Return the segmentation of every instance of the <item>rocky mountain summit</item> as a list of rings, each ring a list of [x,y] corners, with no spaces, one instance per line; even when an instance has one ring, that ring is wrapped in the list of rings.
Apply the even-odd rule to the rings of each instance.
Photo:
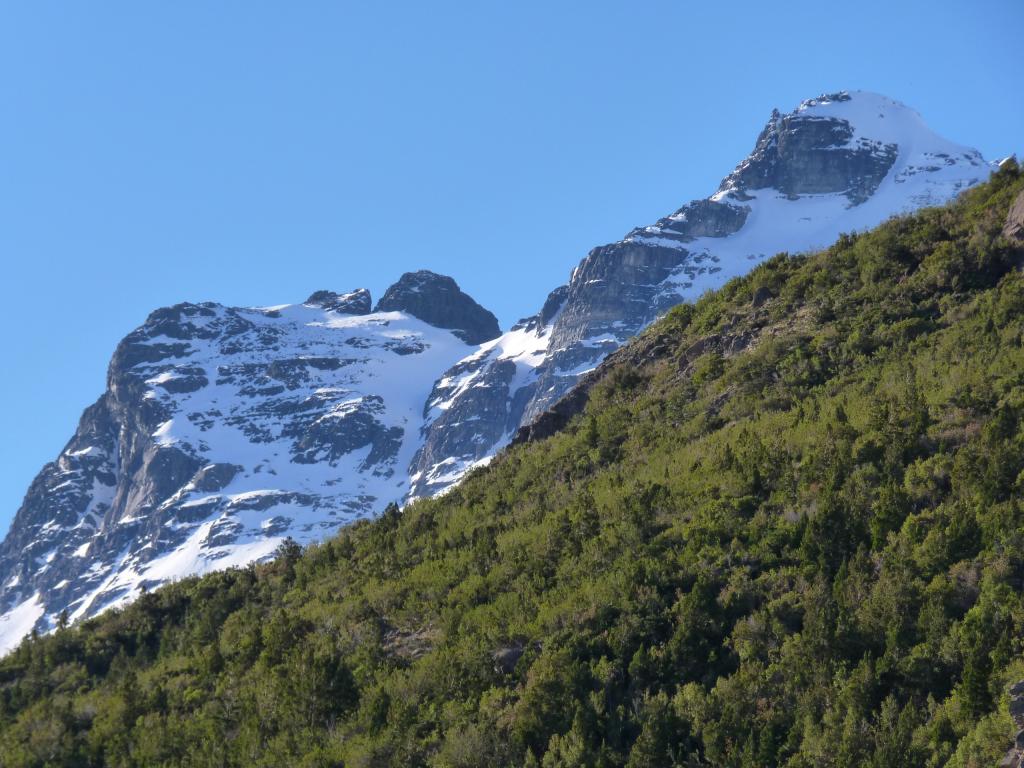
[[[235,309],[211,303],[183,304],[158,310],[120,343],[111,361],[106,392],[84,414],[68,446],[34,480],[0,550],[0,652],[31,631],[52,629],[63,610],[74,620],[126,602],[167,580],[268,557],[287,536],[303,543],[316,541],[352,520],[379,513],[386,504],[441,492],[506,445],[515,433],[549,409],[604,358],[673,305],[694,299],[780,251],[796,252],[828,245],[842,232],[864,229],[904,211],[940,203],[987,177],[991,167],[975,150],[950,143],[930,131],[912,109],[874,93],[842,92],[806,101],[790,114],[773,113],[748,156],[723,180],[716,192],[590,252],[537,311],[502,334],[494,316],[462,291],[452,278],[425,271],[404,274],[373,307],[369,291],[316,291],[302,304]]]
[[[186,303],[158,310],[121,342],[110,361],[107,391],[83,415],[75,435],[55,462],[45,466],[32,484],[0,550],[1,598],[0,643],[7,648],[35,625],[47,629],[63,609],[75,619],[124,602],[169,579],[266,558],[288,535],[300,543],[317,541],[344,524],[375,513],[407,493],[407,467],[419,444],[422,405],[438,373],[475,349],[459,337],[477,338],[497,325],[492,316],[459,291],[453,280],[429,273],[403,276],[372,313],[369,291],[316,292],[303,304],[253,309]],[[438,328],[412,314],[436,299],[451,330]],[[414,284],[421,292],[402,303]]]
[[[365,315],[371,312],[372,302],[370,292],[363,287],[352,292],[341,294],[326,290],[315,291],[304,304],[346,314]]]
[[[541,310],[451,369],[437,383],[428,402],[426,436],[412,468],[412,495],[427,496],[444,489],[470,468],[487,460],[519,430],[552,406],[605,357],[675,304],[695,299],[780,251],[798,252],[828,246],[840,233],[867,229],[895,214],[946,202],[962,190],[985,179],[994,167],[975,150],[951,143],[930,131],[915,111],[886,97],[864,92],[840,92],[805,101],[786,116],[774,110],[750,154],[722,182],[711,197],[689,203],[651,225],[631,230],[622,240],[593,249],[572,272],[568,283],[552,292]]]
[[[460,289],[453,278],[424,270],[406,274],[386,291],[375,308],[376,312],[404,312],[438,328],[448,329],[468,344],[479,344],[498,337],[501,333],[497,318]]]

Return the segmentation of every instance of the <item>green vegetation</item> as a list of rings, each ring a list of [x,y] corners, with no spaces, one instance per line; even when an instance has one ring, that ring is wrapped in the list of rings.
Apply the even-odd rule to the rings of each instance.
[[[1015,265],[1022,253],[999,235],[1010,202],[1024,184],[1015,165],[952,205],[890,222],[811,257],[777,257],[697,304],[676,309],[608,363],[583,412],[551,439],[513,448],[445,497],[390,511],[304,553],[290,546],[272,563],[189,580],[149,593],[128,609],[24,643],[0,663],[0,764],[7,766],[775,766],[986,766],[995,764],[1011,743],[1006,685],[1024,677],[1024,277]]]

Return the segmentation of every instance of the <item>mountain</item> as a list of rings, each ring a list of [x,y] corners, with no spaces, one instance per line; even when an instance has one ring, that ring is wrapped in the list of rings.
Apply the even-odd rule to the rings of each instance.
[[[572,394],[576,412],[546,438],[520,441],[448,493],[350,526],[320,545],[286,549],[272,562],[195,577],[149,592],[130,606],[26,642],[0,661],[0,764],[7,766],[423,766],[468,767],[859,766],[910,768],[1018,765],[1024,656],[1024,174],[1011,163],[948,207],[932,208],[841,239],[820,254],[772,258],[693,304],[680,305],[601,363]]]
[[[954,144],[930,131],[915,111],[891,99],[867,92],[842,92],[804,101],[789,115],[774,111],[751,152],[709,198],[692,202],[649,226],[636,228],[618,242],[596,248],[573,270],[569,282],[553,291],[540,311],[448,371],[430,394],[427,433],[413,466],[412,496],[429,496],[447,487],[469,469],[489,459],[520,429],[557,402],[586,372],[672,306],[694,300],[780,251],[798,252],[828,246],[840,233],[865,230],[893,215],[944,202],[987,177],[992,168],[976,150]]]
[[[345,523],[379,512],[381,505],[406,494],[407,468],[416,450],[423,403],[438,372],[468,354],[476,343],[499,334],[497,320],[445,277],[420,271],[401,277],[371,312],[369,292],[362,289],[345,294],[317,291],[303,304],[242,310],[213,304],[182,304],[156,311],[118,346],[109,367],[107,392],[84,413],[75,435],[56,461],[46,466],[33,482],[0,550],[6,616],[0,620],[2,645],[8,648],[35,625],[49,626],[63,609],[73,620],[118,605],[167,580],[265,558],[288,536],[303,544],[321,540]]]
[[[64,610],[75,620],[124,603],[168,580],[268,557],[288,536],[303,544],[322,539],[345,523],[380,512],[387,504],[437,494],[492,458],[520,430],[549,409],[604,358],[676,304],[694,300],[780,251],[798,252],[827,245],[841,233],[862,230],[901,212],[943,202],[987,177],[991,169],[977,151],[950,143],[931,132],[912,109],[874,93],[842,92],[806,101],[790,114],[773,113],[751,152],[711,195],[591,252],[536,313],[502,334],[493,315],[460,290],[453,279],[425,271],[407,274],[387,290],[372,312],[369,292],[316,292],[306,303],[254,310],[188,303],[156,311],[118,346],[110,366],[107,391],[84,415],[68,447],[35,478],[0,550],[0,651],[11,648],[30,629],[51,630]]]

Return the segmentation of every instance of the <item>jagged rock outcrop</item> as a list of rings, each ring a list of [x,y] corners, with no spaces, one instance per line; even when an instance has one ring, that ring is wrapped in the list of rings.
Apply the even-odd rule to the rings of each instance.
[[[341,294],[325,290],[316,291],[305,301],[307,305],[320,307],[324,309],[347,314],[363,315],[371,313],[371,294],[367,289],[361,288],[347,293]]]
[[[1006,221],[1002,230],[1002,234],[1009,239],[1017,241],[1024,242],[1024,194],[1020,194],[1014,201],[1008,213]]]
[[[443,489],[484,460],[555,405],[605,357],[671,307],[716,288],[776,253],[828,246],[840,233],[872,227],[894,214],[944,202],[963,189],[985,179],[993,168],[973,149],[956,145],[932,133],[914,111],[888,98],[864,92],[840,92],[808,100],[788,115],[773,112],[750,154],[721,183],[713,196],[687,204],[653,224],[630,231],[622,240],[592,250],[573,271],[568,284],[553,292],[544,309],[448,371],[435,387],[427,403],[425,440],[412,465],[412,496],[430,495]],[[562,404],[531,431],[541,433],[563,420]]]
[[[415,272],[406,273],[386,291],[378,303],[375,311],[380,312],[396,311],[405,312],[436,327],[450,330],[468,344],[480,344],[500,336],[500,328],[496,317],[460,289],[454,279],[425,270]]]
[[[895,162],[899,149],[898,143],[858,134],[855,122],[816,115],[813,108],[821,104],[852,102],[854,97],[847,93],[837,93],[804,102],[803,109],[783,116],[776,109],[758,139],[754,151],[722,182],[719,192],[728,192],[737,200],[747,199],[747,193],[752,190],[773,189],[793,200],[803,195],[840,193],[855,204],[863,202],[874,193]]]
[[[407,466],[419,445],[423,401],[440,372],[474,350],[455,334],[400,311],[370,312],[370,294],[362,289],[348,293],[316,292],[303,304],[267,309],[240,309],[211,304],[180,304],[155,311],[117,346],[109,367],[107,392],[83,414],[77,432],[56,461],[44,467],[33,483],[0,550],[0,651],[34,628],[49,629],[63,609],[76,619],[124,602],[168,579],[268,557],[286,536],[302,543],[317,541],[344,524],[372,514],[407,495]],[[479,304],[459,297],[479,330]],[[436,276],[435,284],[454,285],[454,281]]]

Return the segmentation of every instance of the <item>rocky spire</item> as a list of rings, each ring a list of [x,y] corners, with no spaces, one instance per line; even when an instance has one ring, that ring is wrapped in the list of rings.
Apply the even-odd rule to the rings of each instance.
[[[404,273],[399,280],[387,289],[375,308],[376,312],[399,311],[406,312],[436,327],[450,330],[458,337],[471,344],[479,344],[495,338],[501,334],[496,317],[460,289],[454,279],[426,270]]]

